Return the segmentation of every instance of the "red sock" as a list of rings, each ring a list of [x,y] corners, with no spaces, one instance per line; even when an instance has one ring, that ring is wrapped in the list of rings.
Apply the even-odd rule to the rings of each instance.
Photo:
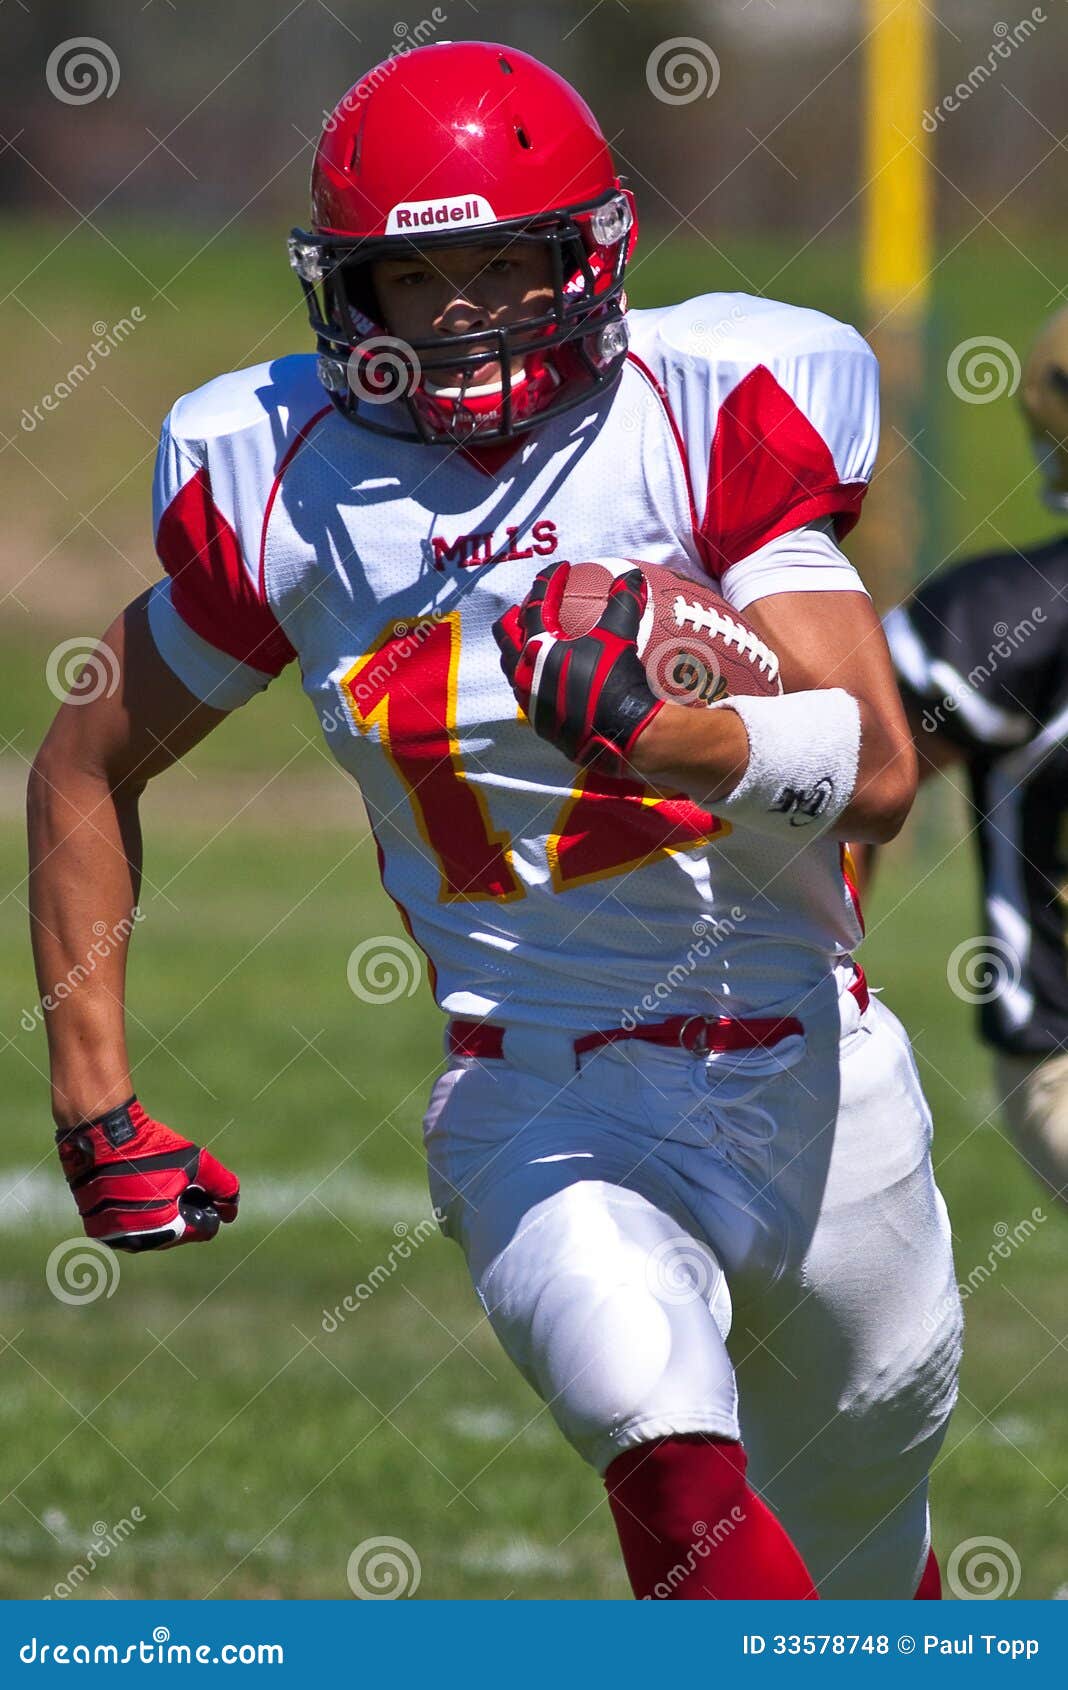
[[[713,1599],[815,1599],[818,1595],[800,1556],[781,1524],[745,1483],[747,1458],[739,1443],[699,1437],[669,1437],[642,1444],[622,1453],[608,1466],[605,1483],[628,1575],[636,1598]]]
[[[942,1590],[939,1565],[932,1546],[929,1551],[924,1570],[914,1596],[918,1600],[924,1599],[937,1600],[942,1599]]]

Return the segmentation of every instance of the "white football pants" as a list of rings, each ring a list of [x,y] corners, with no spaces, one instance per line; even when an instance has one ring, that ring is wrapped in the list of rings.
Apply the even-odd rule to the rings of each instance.
[[[895,1016],[874,998],[865,1013],[830,980],[802,1008],[805,1033],[766,1051],[703,1057],[631,1040],[605,1046],[576,1059],[570,1039],[551,1030],[508,1032],[503,1060],[454,1059],[434,1089],[425,1125],[432,1197],[448,1234],[461,1244],[478,1295],[502,1344],[577,1451],[600,1472],[622,1451],[648,1439],[701,1431],[741,1439],[749,1457],[749,1481],[786,1526],[824,1597],[911,1597],[930,1544],[926,1482],[955,1400],[961,1322],[946,1212],[930,1166],[931,1121],[906,1034]]]

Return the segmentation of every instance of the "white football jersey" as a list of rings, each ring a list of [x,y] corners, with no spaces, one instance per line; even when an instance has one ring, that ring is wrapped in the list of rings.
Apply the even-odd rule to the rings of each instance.
[[[501,671],[491,626],[549,560],[633,559],[716,581],[736,605],[768,591],[824,586],[863,588],[829,541],[788,568],[766,566],[780,537],[853,525],[870,475],[878,436],[878,365],[856,332],[820,314],[742,295],[707,295],[673,307],[628,313],[632,349],[618,385],[502,447],[477,453],[392,439],[358,427],[335,412],[316,378],[314,355],[297,355],[221,377],[176,403],[162,431],[155,490],[156,546],[167,575],[150,600],[151,629],[164,658],[194,693],[225,709],[247,700],[295,657],[333,755],[359,782],[379,848],[383,882],[429,960],[437,1002],[455,1016],[587,1030],[689,1013],[755,1015],[798,1003],[859,940],[859,913],[837,841],[777,842],[716,818],[685,797],[657,799],[638,783],[586,776],[528,726]],[[752,559],[763,560],[765,587],[745,586]]]

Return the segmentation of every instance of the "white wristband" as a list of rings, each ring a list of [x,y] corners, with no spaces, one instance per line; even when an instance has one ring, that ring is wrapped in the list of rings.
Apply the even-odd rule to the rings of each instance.
[[[715,800],[716,813],[767,835],[782,838],[808,828],[813,836],[827,832],[847,806],[855,790],[860,754],[860,712],[856,699],[842,688],[827,688],[769,697],[733,696],[721,700],[711,708],[734,710],[744,724],[749,742],[749,761],[743,777],[727,797]]]

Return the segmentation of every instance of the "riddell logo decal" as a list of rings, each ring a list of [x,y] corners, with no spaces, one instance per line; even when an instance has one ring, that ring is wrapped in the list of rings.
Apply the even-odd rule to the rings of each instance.
[[[487,200],[479,195],[397,204],[392,208],[387,219],[386,234],[449,224],[477,225],[496,221],[495,214]]]

